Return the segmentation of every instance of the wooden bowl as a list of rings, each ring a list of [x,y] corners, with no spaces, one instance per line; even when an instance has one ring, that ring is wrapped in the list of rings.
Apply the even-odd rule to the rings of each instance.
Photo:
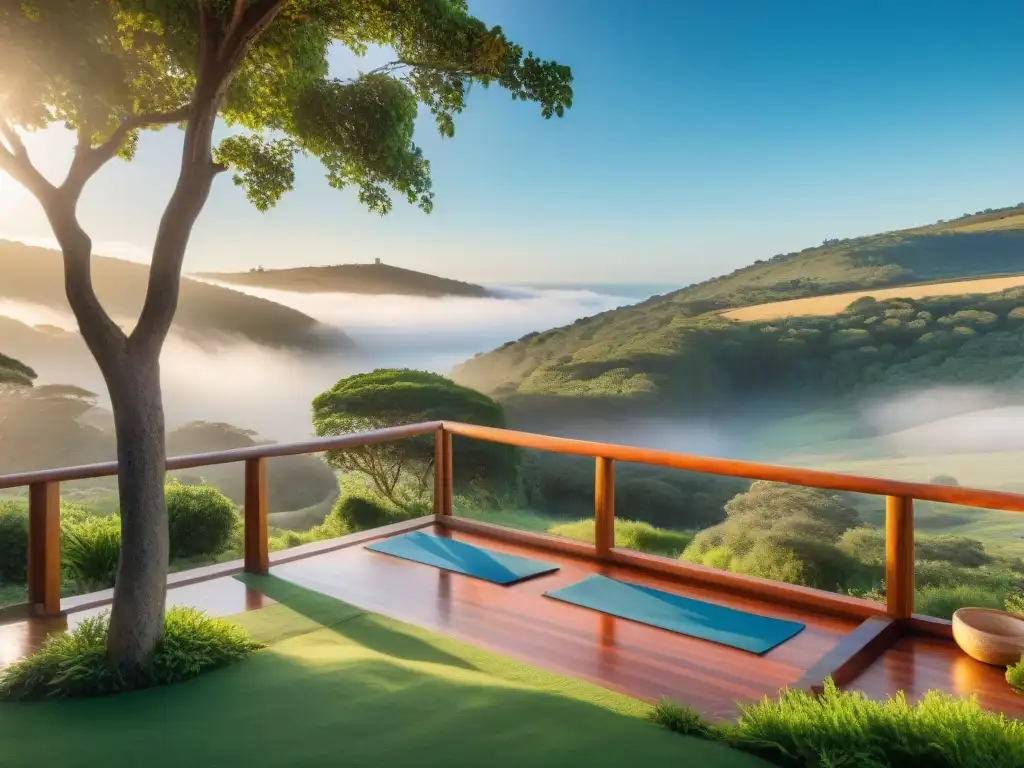
[[[958,610],[952,616],[953,636],[960,648],[968,655],[977,660],[991,665],[1006,666],[1018,663],[1024,654],[1024,618],[1009,612],[991,609],[966,607]]]

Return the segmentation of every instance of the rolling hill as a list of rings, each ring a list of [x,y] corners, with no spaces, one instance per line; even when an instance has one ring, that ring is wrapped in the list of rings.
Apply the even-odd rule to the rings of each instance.
[[[378,295],[397,295],[431,297],[460,296],[467,297],[485,297],[491,294],[484,287],[464,282],[379,263],[369,264],[352,264],[267,270],[255,269],[247,272],[223,273],[201,273],[199,277],[231,284],[302,293],[344,293]]]
[[[328,351],[352,346],[350,339],[343,333],[291,308],[229,289],[185,278],[182,282],[179,305],[174,327],[177,332],[199,341],[219,337],[240,337],[262,345],[313,351]],[[59,252],[8,241],[0,241],[0,299],[39,305],[64,313],[70,313],[64,292],[63,265]],[[131,325],[140,312],[148,280],[148,265],[102,257],[93,257],[93,282],[101,302],[118,322]]]
[[[955,331],[960,325],[929,327],[940,316],[979,309],[970,300],[925,307],[914,304],[879,306],[876,311],[814,323],[739,323],[721,315],[730,310],[808,297],[1024,273],[1024,205],[978,213],[922,227],[838,241],[760,261],[735,272],[633,305],[578,320],[569,326],[531,334],[459,365],[452,374],[457,381],[501,398],[512,407],[548,406],[551,399],[568,408],[571,400],[601,398],[611,407],[625,407],[624,402],[686,406],[718,399],[735,390],[737,376],[748,378],[750,386],[765,382],[769,371],[781,387],[783,372],[774,361],[783,350],[814,349],[814,372],[819,375],[825,357],[844,372],[869,358],[848,359],[851,347],[880,351],[884,359],[870,363],[895,363],[899,355],[915,357],[922,348],[907,346],[929,332],[957,332],[947,338],[969,341],[968,332]],[[1011,291],[997,302],[1000,312],[994,329],[1020,335],[1016,319],[1008,319],[1019,297]],[[888,319],[925,312],[905,336],[882,326]],[[960,348],[936,346],[927,365],[937,365]],[[805,341],[818,334],[825,334],[822,348]],[[782,346],[762,344],[771,337]]]
[[[1024,286],[1024,274],[1009,277],[979,278],[949,282],[932,283],[884,289],[874,289],[775,302],[730,310],[720,313],[723,317],[740,321],[763,321],[791,317],[826,316],[841,313],[853,302],[868,295],[879,301],[893,299],[919,299],[970,294],[989,294]]]

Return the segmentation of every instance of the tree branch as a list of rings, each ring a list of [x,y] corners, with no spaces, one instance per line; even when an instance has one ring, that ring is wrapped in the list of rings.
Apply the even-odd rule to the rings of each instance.
[[[98,146],[93,146],[88,136],[81,132],[72,163],[62,188],[77,199],[88,180],[105,164],[116,156],[128,135],[133,131],[146,126],[157,125],[167,125],[187,120],[191,111],[191,103],[168,112],[126,116],[108,139]]]
[[[127,338],[122,330],[111,318],[101,304],[95,292],[91,274],[92,242],[79,223],[75,211],[76,200],[55,190],[51,199],[43,206],[63,254],[66,295],[81,332],[83,339],[97,361],[105,378],[117,366],[124,351]]]
[[[24,186],[45,206],[52,198],[56,189],[35,167],[22,140],[8,120],[0,115],[0,145],[0,169]]]
[[[401,60],[394,60],[369,71],[367,74],[371,75],[380,74],[390,74],[400,69],[410,68],[425,69],[468,77],[480,74],[466,67],[454,66],[445,66],[431,63]]]
[[[20,137],[6,118],[0,117],[0,134],[6,143],[7,147],[4,147],[8,152],[16,157],[27,157],[27,150]]]
[[[264,33],[286,4],[287,0],[258,0],[248,3],[244,0],[237,0],[231,24],[220,48],[218,58],[227,75],[233,74],[248,52],[252,44]],[[240,13],[241,17],[237,20],[233,17]]]
[[[224,35],[225,40],[232,38],[238,33],[238,30],[243,21],[247,4],[247,0],[235,0],[232,16]],[[224,51],[220,50],[219,55],[223,55]]]
[[[288,0],[237,0],[229,30],[231,34],[221,38],[220,27],[208,0],[197,0],[200,32],[200,65],[183,146],[182,163],[177,184],[162,218],[156,239],[145,301],[137,324],[129,339],[130,346],[145,348],[149,354],[158,354],[169,331],[178,303],[183,262],[192,228],[208,198],[214,177],[224,169],[212,160],[212,135],[217,116],[234,74],[248,53],[251,46],[265,31],[284,7]],[[236,24],[234,16],[240,13],[240,18]]]

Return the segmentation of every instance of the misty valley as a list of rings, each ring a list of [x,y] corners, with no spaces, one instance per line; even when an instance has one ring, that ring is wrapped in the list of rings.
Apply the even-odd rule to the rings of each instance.
[[[843,4],[600,3],[593,0],[19,0],[0,5],[0,765],[439,766],[532,766],[756,768],[1023,768],[1024,758],[1024,227],[1016,91],[1023,8],[864,8]]]
[[[1024,209],[978,213],[947,225],[834,243],[790,254],[687,288],[623,286],[475,286],[375,264],[334,268],[325,290],[323,268],[186,277],[181,311],[160,358],[170,455],[199,453],[439,419],[504,426],[552,435],[911,481],[1024,491],[1024,290],[1011,278],[977,282],[979,265],[990,275],[1010,275],[1009,238],[1019,248]],[[883,600],[884,499],[625,464],[616,485],[616,542],[623,546],[739,572]],[[0,399],[0,474],[111,460],[115,455],[113,425],[102,377],[78,333],[60,289],[57,254],[7,242],[0,247],[0,271],[11,276],[0,292],[0,369],[7,382]],[[411,439],[405,449],[374,455],[301,456],[270,460],[268,517],[275,550],[407,518],[425,510],[432,453]],[[917,611],[947,618],[960,604],[1015,605],[1024,591],[1024,532],[1008,513],[921,502],[915,510],[918,539]],[[455,506],[463,516],[592,541],[593,466],[590,460],[528,451],[477,455],[458,444]],[[66,593],[111,586],[116,568],[117,482],[110,480],[68,482],[63,495],[71,554],[114,538],[106,559],[69,565]],[[100,258],[97,289],[119,323],[133,324],[139,265]],[[237,509],[245,493],[241,465],[172,472],[167,499],[208,487]],[[182,552],[173,569],[238,558],[242,541],[234,523],[201,550]],[[802,304],[847,291],[841,307],[819,310]],[[8,602],[22,596],[23,573],[7,575]],[[21,515],[25,497],[8,493],[6,515]],[[344,292],[345,279],[361,281],[354,292]],[[921,256],[930,242],[936,248],[931,262]],[[804,277],[789,279],[795,261]],[[373,404],[387,391],[388,407]]]

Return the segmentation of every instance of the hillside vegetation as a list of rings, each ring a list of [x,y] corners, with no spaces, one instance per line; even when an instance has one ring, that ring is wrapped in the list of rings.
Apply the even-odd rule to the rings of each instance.
[[[776,302],[731,310],[721,313],[726,318],[741,321],[760,321],[799,316],[822,316],[841,313],[854,301],[869,296],[879,301],[893,299],[914,299],[971,294],[995,293],[1024,285],[1024,275],[1007,277],[985,278],[909,286],[887,289],[860,291]]]
[[[825,317],[792,317],[773,322],[737,323],[712,315],[675,323],[626,343],[605,358],[583,358],[580,351],[540,364],[519,382],[517,394],[548,396],[623,396],[666,405],[700,407],[744,397],[775,393],[833,401],[838,396],[863,391],[869,387],[952,384],[1006,384],[1024,381],[1024,287],[996,294],[943,297],[918,301],[860,299],[841,314]],[[594,353],[594,345],[583,352]]]
[[[314,351],[343,348],[352,344],[345,335],[294,309],[236,291],[183,278],[179,306],[174,325],[178,332],[203,341],[219,335],[241,337],[260,344]],[[62,257],[59,252],[8,241],[0,241],[0,298],[40,305],[71,314],[65,295]],[[148,265],[109,258],[95,257],[92,263],[93,281],[101,301],[115,319],[137,318],[144,300],[148,278]]]
[[[18,360],[0,353],[0,385],[5,385],[24,386],[30,384],[36,377],[34,370]]]
[[[235,273],[202,273],[200,277],[232,284],[303,293],[341,293],[383,295],[403,295],[429,297],[460,296],[469,297],[486,297],[490,293],[482,286],[383,264],[347,264],[339,265],[265,270],[261,268]]]
[[[1024,205],[909,230],[838,241],[761,261],[733,273],[631,306],[580,319],[569,326],[529,335],[464,363],[453,374],[456,380],[507,400],[575,396],[663,400],[683,392],[687,403],[697,404],[733,391],[754,373],[780,385],[792,373],[799,383],[824,374],[821,361],[834,358],[839,367],[827,379],[841,379],[853,368],[871,369],[871,380],[885,379],[884,368],[922,357],[917,364],[928,368],[955,356],[972,335],[953,329],[966,326],[976,335],[988,332],[990,326],[939,325],[929,330],[947,330],[950,334],[926,339],[920,347],[912,347],[922,329],[949,313],[943,307],[960,302],[957,309],[981,308],[986,298],[941,299],[935,307],[886,305],[879,311],[941,312],[929,320],[920,316],[908,321],[907,333],[896,332],[894,319],[887,315],[877,318],[877,331],[869,321],[874,315],[846,318],[794,319],[774,325],[733,322],[719,314],[724,310],[792,299],[883,287],[1021,272],[1024,261]],[[1005,331],[1017,321],[1003,314],[996,325]],[[991,299],[997,304],[1018,300],[1010,292]],[[806,351],[816,358],[807,365],[794,365]],[[929,357],[918,355],[931,342],[940,343]],[[757,355],[787,352],[790,356],[769,360]],[[867,347],[863,357],[850,356],[861,347]],[[871,366],[858,365],[877,352]],[[993,376],[983,372],[977,375],[986,380]],[[997,376],[1004,376],[1012,359]]]

